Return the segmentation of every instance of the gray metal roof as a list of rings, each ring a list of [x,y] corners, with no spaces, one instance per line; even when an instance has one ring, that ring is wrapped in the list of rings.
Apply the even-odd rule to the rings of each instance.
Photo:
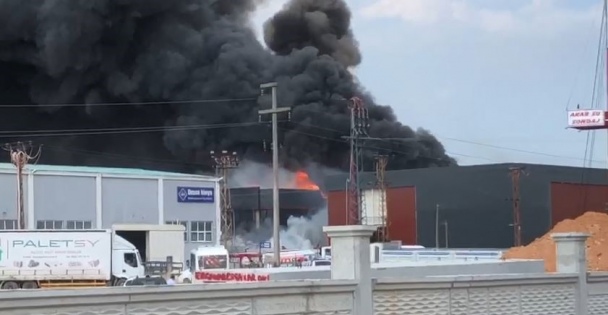
[[[556,181],[596,184],[607,184],[608,170],[604,169],[539,164],[517,163],[501,163],[499,164],[490,164],[463,166],[437,167],[387,171],[386,174],[386,182],[389,187],[393,187],[414,186],[421,182],[426,182],[434,178],[439,178],[443,176],[451,176],[456,177],[474,173],[482,175],[485,172],[495,171],[501,169],[505,171],[505,179],[510,180],[508,174],[510,167],[518,166],[523,168],[532,175],[539,174],[545,174],[550,175]],[[325,187],[326,191],[338,191],[345,190],[348,173],[325,177]],[[360,175],[360,182],[363,189],[368,189],[372,187],[376,184],[375,174],[370,172],[366,172]]]
[[[109,175],[143,177],[165,177],[188,178],[195,178],[203,180],[214,180],[217,178],[210,176],[201,175],[178,173],[130,168],[91,167],[87,166],[75,166],[53,165],[31,164],[26,166],[26,170],[29,170],[38,172],[61,173],[69,174],[69,173],[92,174],[90,175],[98,174]],[[0,171],[5,171],[15,172],[15,166],[10,163],[0,163]]]

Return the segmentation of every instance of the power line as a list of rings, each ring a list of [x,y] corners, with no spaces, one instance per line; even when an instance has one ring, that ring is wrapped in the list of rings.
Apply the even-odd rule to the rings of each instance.
[[[8,130],[0,131],[0,138],[50,137],[69,136],[104,135],[115,134],[133,134],[159,132],[166,132],[205,129],[215,129],[243,127],[260,125],[264,125],[267,123],[253,122],[246,122],[242,123],[201,124],[169,126],[134,127],[116,128],[63,129],[21,130]],[[564,156],[495,145],[460,139],[448,137],[438,137],[441,139],[459,142],[510,151],[544,156],[558,158],[576,160],[588,160],[569,156]],[[342,139],[331,138],[294,129],[280,128],[287,131],[336,142],[347,143]],[[480,159],[492,162],[497,162],[494,160],[479,156],[465,154],[447,151],[449,155],[476,159]],[[343,134],[343,132],[337,130],[324,127],[306,124],[291,122],[296,125]],[[390,150],[399,154],[407,154],[409,153],[397,150]],[[399,139],[386,139],[378,138],[378,140],[393,141],[393,143]],[[369,149],[382,149],[382,148],[366,145]],[[425,158],[430,158],[432,157],[421,156]]]
[[[145,106],[156,105],[179,104],[183,104],[224,103],[229,102],[252,101],[258,100],[255,98],[230,98],[228,99],[210,99],[190,100],[176,101],[178,100],[170,101],[161,101],[139,102],[127,102],[105,103],[92,103],[88,104],[84,103],[50,104],[8,104],[0,105],[0,109],[5,108],[37,108],[60,107],[80,107],[103,106]]]
[[[449,137],[445,137],[434,135],[438,138],[444,140],[464,143],[487,147],[504,150],[535,155],[557,158],[567,159],[579,161],[583,160],[587,161],[588,159],[553,154],[527,150],[509,147],[495,145],[484,143],[461,139]],[[337,133],[344,133],[335,129],[312,125],[307,124],[295,123],[304,127],[316,128],[316,129],[329,131]],[[480,158],[482,157],[478,157],[469,155],[454,153],[449,153],[452,155],[475,158]],[[390,141],[395,141],[399,139],[393,138],[383,140]],[[601,161],[593,161],[591,162],[605,163]],[[485,159],[491,161],[490,159],[483,158],[481,159]],[[378,138],[377,140],[382,140],[382,138]]]
[[[119,134],[142,133],[157,132],[190,130],[211,129],[231,128],[240,127],[260,125],[264,125],[264,123],[256,122],[246,122],[244,123],[207,124],[180,125],[174,126],[142,127],[112,128],[84,129],[45,130],[0,131],[0,138],[42,137],[65,136],[103,135],[108,134]]]
[[[281,128],[285,131],[296,133],[330,141],[346,144],[348,143],[346,140],[327,137],[305,132],[293,129]],[[447,154],[455,156],[465,157],[484,160],[491,162],[495,162],[497,161],[487,158],[483,157],[464,154],[452,152],[446,152]],[[373,150],[382,150],[386,151],[388,149],[366,144],[362,148]],[[389,151],[396,154],[407,155],[412,153],[410,153],[394,149],[390,149]],[[422,155],[418,155],[418,157],[435,160],[440,160],[439,158]],[[315,127],[308,125],[303,125],[309,127]]]

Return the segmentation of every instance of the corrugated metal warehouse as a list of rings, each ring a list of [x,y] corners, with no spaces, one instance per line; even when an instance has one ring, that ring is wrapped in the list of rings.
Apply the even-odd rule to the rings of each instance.
[[[389,225],[389,237],[394,240],[400,240],[405,244],[418,244],[430,247],[439,246],[459,247],[504,248],[514,246],[512,185],[509,168],[514,167],[524,167],[524,173],[519,179],[522,241],[525,245],[545,233],[556,223],[564,219],[575,217],[588,210],[599,211],[608,210],[608,170],[526,164],[496,164],[488,165],[418,169],[387,172],[386,214]],[[344,225],[346,221],[346,201],[345,182],[348,175],[339,175],[326,178],[326,188],[328,192],[329,225]],[[380,191],[372,189],[375,181],[375,174],[362,174],[365,209],[364,216],[373,221],[381,217]],[[439,229],[435,228],[438,216]]]
[[[216,228],[220,212],[218,180],[214,177],[132,169],[38,165],[28,165],[23,175],[24,205],[26,215],[27,229],[109,229],[116,224],[180,224],[186,227],[186,253],[202,244],[218,244],[220,231]],[[0,229],[17,229],[17,179],[15,165],[0,162]]]

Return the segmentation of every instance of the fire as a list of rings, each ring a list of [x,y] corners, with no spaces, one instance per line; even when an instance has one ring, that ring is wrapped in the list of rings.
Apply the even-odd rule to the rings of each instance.
[[[306,190],[320,191],[321,194],[323,198],[327,199],[325,193],[320,190],[319,186],[312,181],[307,173],[303,171],[298,171],[297,173],[296,171],[295,181],[295,185],[297,189]]]
[[[314,183],[309,177],[309,176],[306,172],[302,171],[298,171],[297,173],[296,171],[295,181],[295,185],[297,189],[308,190],[320,190],[319,186]]]

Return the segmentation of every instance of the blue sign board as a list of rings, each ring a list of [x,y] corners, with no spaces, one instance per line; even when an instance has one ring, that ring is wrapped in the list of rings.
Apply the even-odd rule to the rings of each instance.
[[[261,242],[259,246],[261,247],[259,248],[266,249],[270,249],[271,247],[271,242]]]
[[[214,188],[194,187],[177,187],[177,201],[180,203],[214,203]]]

